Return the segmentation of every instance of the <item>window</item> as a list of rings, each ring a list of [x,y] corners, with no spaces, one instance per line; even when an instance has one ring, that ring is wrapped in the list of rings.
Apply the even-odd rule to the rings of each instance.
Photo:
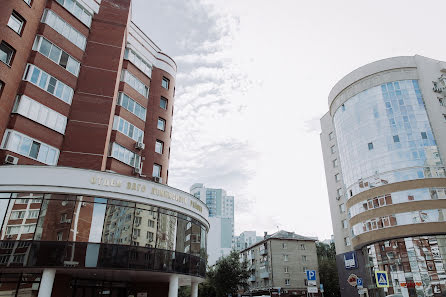
[[[73,89],[50,75],[34,65],[28,64],[25,71],[24,80],[30,82],[65,102],[68,104],[71,104],[72,98],[74,93]]]
[[[142,95],[147,98],[149,93],[149,88],[142,82],[127,70],[123,70],[122,72],[122,76],[121,81],[122,81],[128,84]]]
[[[52,43],[45,38],[41,36],[37,36],[33,45],[33,50],[40,52],[43,55],[62,67],[74,75],[78,76],[80,68],[80,63],[72,57],[67,53]]]
[[[304,286],[308,286],[308,280],[306,279],[304,279]]]
[[[306,250],[306,248],[305,244],[300,244],[300,249],[302,250]]]
[[[168,100],[166,98],[162,97],[160,99],[160,106],[161,108],[166,110],[168,106]]]
[[[152,220],[148,219],[148,227],[154,228],[155,227],[155,223],[154,220]]]
[[[35,232],[36,224],[32,224],[28,225],[24,225],[23,228],[23,232],[21,233],[33,233]]]
[[[36,160],[42,163],[49,165],[56,165],[58,158],[59,154],[59,150],[41,142],[13,130],[6,130],[3,141],[1,147],[2,148]]]
[[[399,136],[398,135],[394,135],[393,138],[394,143],[399,143],[400,141]]]
[[[345,247],[346,246],[350,246],[351,245],[350,240],[350,238],[349,237],[345,237],[344,240]]]
[[[307,260],[307,256],[306,255],[302,255],[302,262],[306,262]]]
[[[13,211],[11,214],[11,219],[23,219],[25,216],[25,211]]]
[[[338,188],[337,191],[337,197],[341,197],[342,195],[342,188]]]
[[[120,93],[119,96],[118,101],[118,105],[119,105],[123,107],[144,121],[146,120],[146,108],[141,105],[124,93]]]
[[[28,4],[30,7],[31,5],[31,1],[33,0],[24,0],[24,2]]]
[[[338,182],[340,181],[340,174],[338,173],[339,174],[335,174],[335,181]]]
[[[30,219],[35,219],[37,218],[39,214],[39,210],[30,210],[28,213],[28,214],[27,218]]]
[[[82,50],[85,50],[86,42],[86,37],[79,32],[66,22],[54,12],[50,10],[46,9],[43,14],[42,22],[48,25]]]
[[[90,27],[92,19],[92,15],[78,3],[74,0],[55,0],[60,4],[78,19],[88,27]]]
[[[287,243],[282,243],[282,247],[283,249],[287,249]]]
[[[290,284],[290,279],[285,279],[285,285],[289,286]]]
[[[5,42],[3,40],[0,44],[0,61],[1,61],[7,65],[11,65],[12,61],[12,59],[15,53],[15,49],[14,49]]]
[[[334,168],[338,167],[338,159],[335,159],[332,161],[333,165]]]
[[[163,77],[162,80],[162,87],[166,89],[169,89],[169,83],[170,83],[169,79],[168,79],[165,77]]]
[[[426,132],[421,132],[421,135],[422,139],[428,139],[427,134]]]
[[[288,261],[288,255],[286,254],[283,255],[283,260],[286,261]]]
[[[345,105],[343,103],[341,106],[342,111],[345,111]]]
[[[149,77],[151,77],[152,71],[152,66],[147,61],[142,58],[131,49],[127,48],[126,49],[124,58],[128,60],[133,63],[136,67]]]
[[[331,154],[332,154],[336,153],[336,148],[334,144],[332,147],[331,145],[330,151],[331,149]]]
[[[348,225],[347,220],[342,220],[342,223],[343,229],[347,229],[348,227]]]
[[[25,24],[25,22],[24,18],[19,15],[16,11],[13,11],[10,17],[8,22],[8,26],[18,34],[21,35]]]
[[[332,140],[334,137],[334,132],[330,132],[329,135],[329,140]]]
[[[158,118],[157,128],[162,131],[166,131],[165,130],[166,121],[163,119],[162,118]]]
[[[440,106],[445,106],[445,103],[444,98],[442,98],[438,97],[439,102]]]
[[[155,152],[160,153],[158,154],[163,154],[163,147],[164,143],[162,141],[158,140],[156,140],[155,148]]]
[[[153,165],[153,169],[152,176],[155,177],[161,177],[161,173],[162,169],[161,165],[155,164]]]
[[[284,267],[284,272],[287,273],[289,273],[289,267],[287,266]]]
[[[16,102],[13,108],[13,113],[17,113],[23,116],[41,124],[62,134],[64,134],[67,122],[67,118],[61,114],[45,106],[30,98],[25,95],[17,96]]]
[[[345,208],[345,204],[343,203],[339,205],[339,207],[340,213],[344,213],[346,209]]]
[[[140,229],[133,229],[133,236],[138,237],[140,236]]]
[[[110,156],[126,164],[135,168],[139,168],[140,164],[140,156],[137,154],[123,147],[115,142],[115,143],[112,144],[112,147]]]
[[[146,236],[146,240],[147,238],[149,242],[153,241],[154,235],[154,233],[149,231],[147,231]]]
[[[57,239],[56,237],[57,241],[62,241],[63,239],[63,232],[62,231],[57,233]]]
[[[144,137],[144,132],[140,129],[135,126],[122,118],[118,116],[114,116],[113,129],[118,131],[132,139],[138,142],[142,142]]]
[[[305,274],[308,269],[306,266],[303,266],[303,269],[302,269]]]
[[[373,148],[373,143],[371,142],[369,143],[368,144],[368,150],[373,150],[374,146]]]

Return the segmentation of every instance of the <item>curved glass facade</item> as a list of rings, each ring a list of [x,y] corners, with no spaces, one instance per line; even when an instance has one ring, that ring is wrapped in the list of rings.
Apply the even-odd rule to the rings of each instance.
[[[352,97],[341,106],[334,114],[334,122],[344,182],[348,193],[354,195],[371,188],[395,182],[430,177],[445,177],[445,169],[439,155],[438,150],[427,115],[417,80],[406,80],[387,83],[366,90]]]
[[[409,190],[390,193],[383,195],[371,198],[357,203],[347,210],[350,218],[351,218],[363,212],[382,207],[397,204],[415,201],[429,200],[446,199],[446,188],[424,188],[420,189],[413,189]]]
[[[387,294],[401,294],[405,297],[414,296],[442,296],[446,291],[446,235],[438,235],[436,236],[430,236],[410,237],[378,242],[363,248],[363,254],[366,255],[366,267],[369,278],[374,285],[374,270],[387,271],[390,286],[388,290]],[[368,290],[374,290],[370,285]]]
[[[205,226],[197,220],[183,214],[151,205],[105,198],[59,194],[21,193],[0,193],[0,214],[2,247],[7,246],[29,248],[27,252],[17,254],[15,248],[0,251],[0,266],[34,266],[36,259],[33,255],[45,258],[40,266],[46,262],[51,263],[52,259],[42,247],[52,250],[55,258],[53,262],[66,267],[94,267],[127,268],[142,265],[141,269],[168,271],[176,271],[182,273],[192,273],[196,267],[205,267],[207,230]],[[134,261],[141,256],[144,261]],[[135,253],[135,260],[130,254]]]
[[[446,222],[446,209],[428,209],[426,210],[420,210],[409,212],[399,213],[378,217],[364,221],[354,225],[352,228],[353,237],[371,231],[380,229],[406,225],[415,224],[437,222]]]

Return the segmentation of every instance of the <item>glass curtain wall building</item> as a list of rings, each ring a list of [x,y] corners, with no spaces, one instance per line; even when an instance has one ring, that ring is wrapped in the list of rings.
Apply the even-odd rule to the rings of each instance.
[[[337,254],[337,260],[342,296],[348,296],[358,294],[356,289],[344,280],[353,274],[364,278],[369,295],[380,296],[394,293],[406,296],[439,296],[446,291],[446,274],[444,268],[446,264],[446,173],[445,169],[446,147],[446,110],[442,103],[445,95],[444,89],[434,87],[444,85],[443,74],[446,70],[446,63],[419,56],[390,58],[372,63],[355,70],[336,84],[329,96],[329,112],[321,119],[322,129],[321,138]],[[386,271],[389,278],[389,288],[385,290],[376,286],[375,271]]]

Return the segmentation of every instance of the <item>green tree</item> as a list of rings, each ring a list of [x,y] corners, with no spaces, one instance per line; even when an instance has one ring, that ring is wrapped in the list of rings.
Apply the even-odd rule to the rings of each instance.
[[[340,297],[339,283],[337,270],[336,263],[336,252],[334,243],[331,243],[330,245],[319,242],[316,243],[319,271],[320,281],[324,286],[324,297]]]
[[[199,297],[227,297],[229,293],[236,297],[240,288],[246,290],[248,286],[249,271],[247,269],[248,261],[240,262],[239,253],[233,250],[229,255],[218,260],[216,264],[212,267],[209,267],[207,272],[206,281],[199,286]]]

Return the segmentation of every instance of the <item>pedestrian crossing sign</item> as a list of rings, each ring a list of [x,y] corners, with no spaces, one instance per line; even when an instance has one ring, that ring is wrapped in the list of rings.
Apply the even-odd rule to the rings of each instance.
[[[375,271],[375,275],[376,283],[378,288],[387,287],[385,288],[389,287],[389,283],[387,273],[386,271]]]

